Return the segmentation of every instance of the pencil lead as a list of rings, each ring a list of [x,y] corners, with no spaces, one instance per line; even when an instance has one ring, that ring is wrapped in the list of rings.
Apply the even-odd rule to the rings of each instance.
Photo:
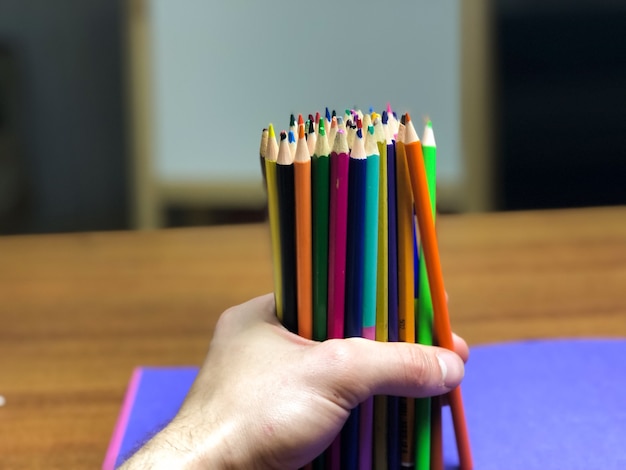
[[[298,125],[303,124],[304,124],[304,121],[301,113],[300,115],[299,113],[298,118],[298,122],[297,120]]]
[[[314,121],[309,121],[308,132],[309,134],[313,134],[315,131],[315,125]]]
[[[287,138],[287,134],[283,129],[280,133],[280,140],[282,141],[286,139]]]
[[[315,124],[318,125],[320,120],[320,113],[318,112],[316,112],[315,117]]]
[[[325,110],[325,116],[327,121],[330,122],[332,118],[331,114],[328,107],[326,107]]]
[[[333,117],[337,117],[336,109],[335,111],[333,108],[331,115]]]
[[[288,135],[289,144],[290,143],[295,143],[296,141],[295,136],[292,130],[289,130]]]
[[[290,116],[290,121],[289,126],[291,127],[295,126],[295,117],[293,113]]]
[[[382,116],[382,123],[384,124],[388,124],[388,122],[389,116],[387,111],[383,111]]]
[[[407,111],[407,113],[405,113],[404,118],[404,124],[406,124],[411,121],[410,115]]]
[[[325,128],[324,120],[320,120],[318,128],[318,133],[321,135],[326,135]]]
[[[273,124],[270,123],[269,126],[268,130],[269,138],[275,138],[275,133],[274,129]]]
[[[300,124],[298,127],[298,138],[300,139],[304,139],[305,137],[305,135],[304,124]]]
[[[400,119],[400,124],[405,125],[406,123],[406,116],[407,115],[403,114]]]

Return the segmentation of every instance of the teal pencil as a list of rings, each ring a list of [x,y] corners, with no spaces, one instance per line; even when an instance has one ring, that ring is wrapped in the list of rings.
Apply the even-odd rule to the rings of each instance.
[[[365,142],[366,163],[365,196],[365,220],[363,274],[363,302],[362,306],[363,316],[362,336],[367,339],[375,340],[376,328],[376,306],[378,249],[378,229],[379,217],[378,213],[379,191],[379,172],[380,158],[378,148],[374,134],[374,127],[370,125],[367,130]],[[364,469],[371,468],[372,458],[374,407],[374,401],[371,397],[360,405],[359,468]]]
[[[379,168],[378,253],[376,306],[376,341],[388,342],[388,234],[387,153],[386,137],[382,122],[381,116],[376,116],[374,120],[374,134],[379,153]],[[388,405],[386,395],[374,396],[374,444],[373,467],[379,470],[387,470],[388,449],[387,444],[388,429],[387,424],[387,409]]]

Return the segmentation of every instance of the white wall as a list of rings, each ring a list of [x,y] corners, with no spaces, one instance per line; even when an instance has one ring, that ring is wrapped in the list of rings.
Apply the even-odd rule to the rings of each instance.
[[[415,121],[427,115],[433,120],[439,151],[439,179],[449,184],[459,183],[463,175],[460,135],[460,63],[459,2],[450,0],[350,1],[319,0],[311,2],[276,0],[263,1],[151,0],[153,45],[156,171],[161,180],[192,181],[254,181],[260,178],[258,155],[260,132],[271,120],[278,130],[286,128],[290,112],[307,114],[333,107],[339,112],[356,105],[365,110],[372,106],[379,110],[389,101],[398,112],[409,111]]]

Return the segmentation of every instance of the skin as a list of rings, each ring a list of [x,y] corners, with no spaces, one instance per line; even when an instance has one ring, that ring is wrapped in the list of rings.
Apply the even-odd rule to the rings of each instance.
[[[273,295],[267,294],[226,310],[219,319],[207,357],[180,411],[170,424],[154,437],[121,467],[126,470],[167,468],[196,469],[204,468],[219,469],[242,468],[279,469],[299,468],[312,460],[329,446],[344,424],[351,409],[372,395],[380,394],[413,397],[433,396],[448,392],[460,383],[469,352],[466,342],[455,336],[455,352],[433,347],[402,343],[382,343],[359,338],[354,338],[313,342],[288,332],[276,319]]]

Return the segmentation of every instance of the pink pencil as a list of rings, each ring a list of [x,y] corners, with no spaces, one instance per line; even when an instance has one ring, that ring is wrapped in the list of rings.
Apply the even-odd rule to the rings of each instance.
[[[343,338],[344,334],[345,277],[346,263],[348,187],[349,152],[346,135],[343,130],[338,130],[332,148],[330,158],[330,172],[331,176],[330,189],[329,253],[328,294],[328,339]]]

